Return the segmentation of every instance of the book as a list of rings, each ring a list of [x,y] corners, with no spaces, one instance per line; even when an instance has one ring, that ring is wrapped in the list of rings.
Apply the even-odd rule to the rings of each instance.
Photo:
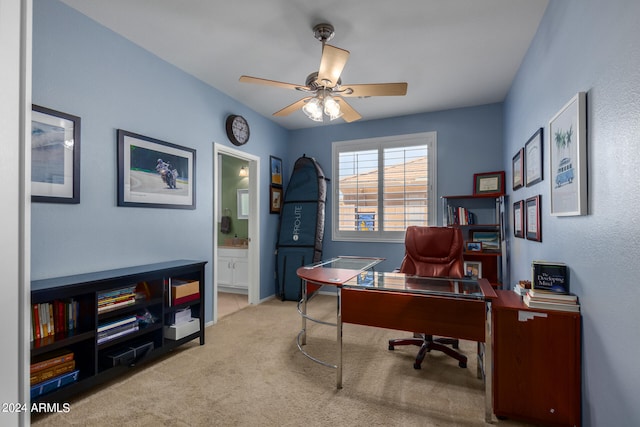
[[[523,298],[523,302],[530,308],[535,308],[547,310],[561,311],[574,312],[580,312],[580,305],[576,303],[566,303],[560,302],[542,301],[532,300],[528,292]]]
[[[554,302],[558,301],[567,303],[570,302],[577,303],[578,299],[577,295],[573,294],[564,294],[556,292],[551,291],[539,290],[532,289],[528,291],[532,300],[541,300],[539,301],[548,300]]]
[[[557,262],[533,261],[532,264],[532,289],[539,290],[545,290],[565,294],[569,294],[569,278],[567,264]]]
[[[30,374],[30,385],[34,385],[44,381],[60,375],[75,370],[75,360],[70,360],[68,361],[54,365],[48,368],[40,370]]]
[[[135,324],[127,325],[127,328],[121,330],[117,328],[111,331],[110,330],[111,334],[97,338],[97,343],[100,344],[114,339],[134,332],[139,330],[139,326],[136,322]]]
[[[196,300],[200,298],[200,294],[199,293],[195,293],[181,298],[176,298],[174,301],[174,305],[178,305],[184,303]]]
[[[126,300],[123,301],[105,305],[101,306],[98,306],[98,313],[102,313],[108,311],[114,310],[122,307],[129,306],[135,304],[135,298],[130,299]]]
[[[69,372],[53,378],[49,380],[39,383],[31,387],[30,392],[31,399],[33,399],[71,383],[77,381],[79,373],[79,370],[74,370],[76,371]]]
[[[97,333],[99,333],[127,324],[136,322],[136,316],[132,315],[124,318],[119,319],[109,322],[98,325]]]
[[[36,372],[50,367],[59,364],[69,361],[74,359],[74,353],[67,349],[60,349],[37,356],[33,360],[30,366],[30,373],[32,374]]]

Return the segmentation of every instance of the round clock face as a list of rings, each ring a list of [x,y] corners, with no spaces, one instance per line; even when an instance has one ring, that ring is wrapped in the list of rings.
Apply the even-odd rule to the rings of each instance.
[[[238,146],[246,144],[249,138],[250,134],[249,126],[246,120],[242,116],[236,115],[228,115],[226,123],[226,129],[227,135],[230,140],[233,144]]]

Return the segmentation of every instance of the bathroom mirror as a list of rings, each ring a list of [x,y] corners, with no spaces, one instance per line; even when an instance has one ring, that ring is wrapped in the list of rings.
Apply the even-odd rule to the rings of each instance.
[[[248,219],[249,215],[249,196],[248,189],[237,189],[237,209],[238,219]]]

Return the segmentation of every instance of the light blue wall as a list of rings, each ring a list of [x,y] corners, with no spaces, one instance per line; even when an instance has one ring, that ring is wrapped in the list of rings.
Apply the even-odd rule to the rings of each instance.
[[[263,166],[260,182],[262,194],[268,194],[269,172],[269,155],[286,158],[287,132],[236,101],[142,49],[63,4],[52,0],[35,0],[33,32],[33,103],[79,116],[82,121],[81,148],[81,203],[77,205],[47,204],[32,204],[32,279],[36,279],[176,259],[193,259],[209,261],[206,268],[207,298],[207,320],[211,319],[212,294],[213,208],[213,142],[230,145],[225,135],[225,117],[231,113],[244,115],[252,125],[252,138],[244,149],[261,158]],[[116,207],[117,183],[116,132],[119,128],[196,149],[196,210]],[[261,253],[273,254],[277,216],[269,215],[266,205],[261,211]],[[261,299],[273,294],[273,255],[261,258]]]
[[[534,258],[566,262],[571,268],[571,288],[580,298],[583,318],[583,426],[623,426],[640,425],[640,406],[638,402],[640,341],[638,331],[640,323],[640,286],[635,278],[640,252],[640,224],[637,213],[640,209],[640,193],[637,188],[640,164],[640,3],[636,0],[551,0],[535,37],[505,103],[505,147],[504,168],[510,172],[511,158],[537,128],[543,127],[548,134],[548,120],[579,91],[587,91],[589,194],[589,215],[579,217],[553,217],[549,215],[550,171],[548,162],[549,138],[545,132],[544,182],[511,193],[511,200],[520,200],[538,194],[542,196],[542,243],[512,238],[511,252],[512,282],[530,277],[530,263]]]
[[[331,178],[331,142],[337,141],[378,137],[436,131],[437,135],[438,173],[437,179],[438,213],[438,225],[442,224],[440,196],[473,194],[473,173],[502,170],[503,135],[502,104],[489,105],[413,115],[381,120],[362,121],[330,126],[321,126],[292,132],[290,143],[290,161],[285,170],[290,172],[296,159],[304,154],[317,160],[327,175]],[[330,181],[326,209],[325,239],[323,248],[325,257],[344,255],[380,256],[387,259],[378,267],[382,270],[391,270],[398,267],[404,254],[404,245],[400,243],[377,243],[331,242],[332,183]]]

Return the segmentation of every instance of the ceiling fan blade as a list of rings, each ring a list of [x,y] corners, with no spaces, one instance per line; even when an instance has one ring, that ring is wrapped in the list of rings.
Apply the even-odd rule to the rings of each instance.
[[[347,122],[352,122],[358,120],[362,117],[355,109],[342,98],[336,96],[334,98],[338,102],[340,106],[340,110],[342,114],[341,117]]]
[[[273,116],[281,117],[282,116],[286,116],[297,110],[301,109],[303,107],[307,100],[311,99],[313,97],[305,97],[274,113],[273,112]]]
[[[288,89],[292,89],[294,90],[298,88],[309,89],[305,86],[282,82],[265,79],[243,75],[239,79],[240,82],[249,83],[259,84],[278,87]]]
[[[335,87],[345,66],[350,54],[349,51],[325,44],[323,48],[322,56],[317,81],[319,85],[329,87]]]
[[[364,84],[346,85],[341,87],[340,91],[346,91],[339,94],[344,97],[357,97],[380,96],[402,96],[406,95],[408,83],[381,83],[379,84]],[[350,88],[353,92],[348,92]]]

